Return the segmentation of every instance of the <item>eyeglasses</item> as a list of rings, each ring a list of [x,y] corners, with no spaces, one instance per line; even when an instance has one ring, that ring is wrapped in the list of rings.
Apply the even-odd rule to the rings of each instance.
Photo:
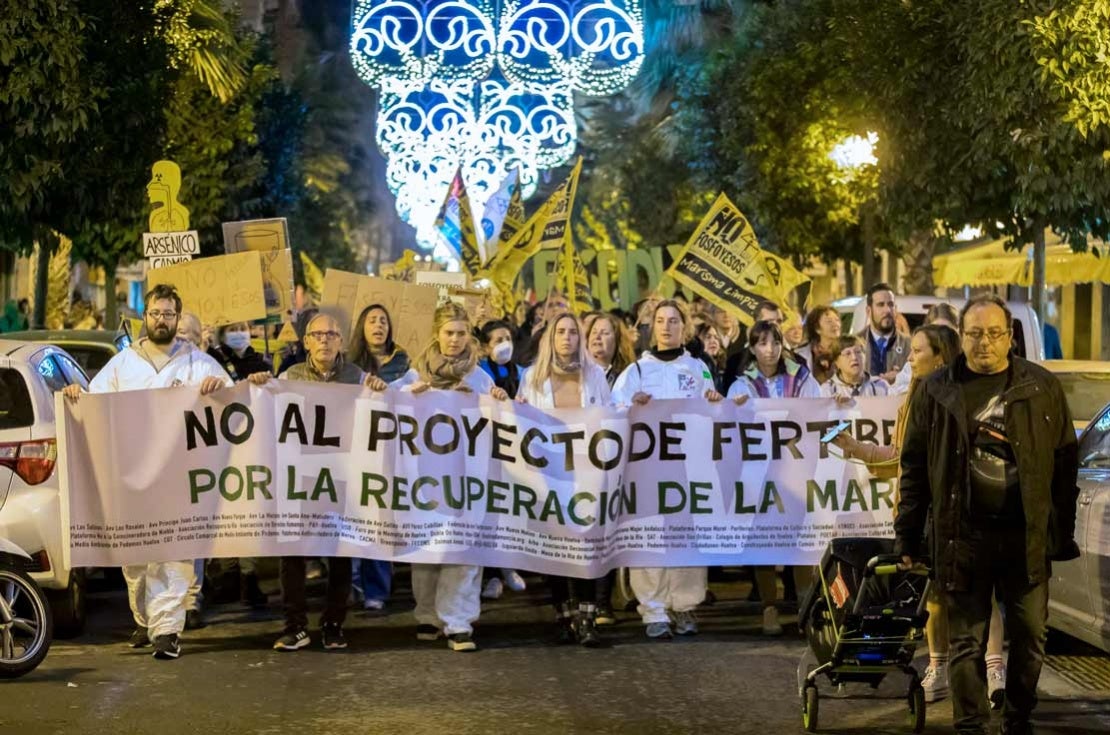
[[[1010,335],[1012,330],[1008,329],[996,329],[998,328],[985,331],[978,329],[968,330],[963,333],[963,337],[974,343],[981,341],[985,337],[991,343],[997,342],[1006,336]]]
[[[315,331],[309,332],[305,335],[317,341],[334,340],[338,340],[341,336],[340,332],[328,330],[329,331]]]
[[[147,312],[148,315],[156,321],[161,320],[171,321],[177,318],[178,314],[172,311],[166,311],[152,310]]]

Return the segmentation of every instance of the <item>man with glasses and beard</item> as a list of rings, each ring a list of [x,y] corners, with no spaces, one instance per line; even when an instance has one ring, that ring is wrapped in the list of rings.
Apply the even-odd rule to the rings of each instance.
[[[910,349],[910,339],[909,335],[899,333],[896,328],[898,313],[893,290],[887,283],[878,283],[869,288],[866,295],[868,327],[856,335],[864,341],[867,371],[874,377],[881,377],[889,383],[893,383],[899,372],[908,360]]]
[[[134,342],[111,359],[89,384],[90,393],[103,393],[198,385],[201,395],[208,395],[233,383],[218,362],[187,340],[175,337],[182,308],[182,300],[172,285],[159,284],[146,294],[144,320],[147,336]],[[129,642],[132,647],[140,648],[153,644],[155,659],[172,660],[180,655],[179,635],[185,627],[187,594],[194,579],[193,561],[189,560],[124,566],[123,572],[128,588],[130,606],[137,626]],[[71,401],[78,401],[82,391],[76,384],[63,388],[64,395]]]

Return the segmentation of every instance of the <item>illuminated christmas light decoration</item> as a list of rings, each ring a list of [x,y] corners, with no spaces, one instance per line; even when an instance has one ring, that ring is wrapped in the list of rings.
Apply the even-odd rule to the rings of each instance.
[[[510,80],[535,84],[563,84],[589,95],[605,95],[621,90],[636,76],[643,62],[643,20],[639,0],[630,0],[620,3],[606,0],[510,0],[502,11],[498,41],[498,63]]]
[[[433,80],[469,79],[476,82],[493,70],[495,45],[494,8],[492,0],[358,0],[353,13],[350,53],[355,70],[364,81],[374,86],[391,77],[411,82],[427,82]]]
[[[603,95],[620,90],[638,73],[643,61],[643,17],[640,0],[355,0],[350,51],[354,68],[364,81],[381,89],[376,141],[387,158],[387,184],[397,197],[397,209],[402,218],[417,229],[417,240],[428,248],[437,241],[434,220],[455,172],[460,166],[474,210],[480,212],[511,170],[519,170],[522,195],[531,195],[542,172],[571,160],[577,141],[573,94]]]
[[[576,147],[577,133],[571,90],[564,88],[533,89],[525,85],[489,79],[477,85],[467,82],[433,82],[428,86],[391,80],[384,84],[375,140],[387,157],[387,185],[397,197],[397,209],[402,218],[417,228],[419,240],[435,236],[434,223],[444,193],[460,163],[472,206],[480,212],[511,171],[518,169],[524,197],[534,192],[542,169],[558,166],[570,160]]]

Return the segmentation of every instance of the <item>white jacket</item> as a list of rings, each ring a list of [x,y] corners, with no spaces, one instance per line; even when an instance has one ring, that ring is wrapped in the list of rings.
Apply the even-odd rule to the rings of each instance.
[[[488,395],[495,386],[493,379],[480,367],[476,365],[474,369],[463,378],[463,382],[476,394],[483,395]],[[411,392],[413,384],[420,380],[420,375],[414,367],[400,378],[388,385],[394,388],[398,388],[405,392]]]
[[[605,406],[610,405],[611,394],[604,369],[592,362],[588,361],[582,365],[582,375],[581,406],[585,408]],[[538,409],[549,410],[555,408],[551,379],[544,381],[542,389],[538,391],[533,387],[531,379],[531,366],[522,374],[518,396],[528,404]]]
[[[850,397],[859,396],[885,396],[889,394],[889,385],[883,378],[873,378],[865,373],[863,382],[859,387],[852,386],[841,380],[840,376],[834,372],[830,380],[820,386],[820,392],[822,397],[832,398],[841,395]]]
[[[628,366],[617,379],[612,390],[612,401],[614,405],[631,405],[633,395],[639,392],[646,393],[654,399],[675,399],[704,396],[706,392],[715,389],[711,374],[706,363],[685,352],[679,357],[671,361],[664,361],[647,352],[636,362]]]
[[[903,395],[907,393],[912,379],[912,365],[908,360],[896,377],[895,382],[889,387],[888,395]]]
[[[101,393],[174,387],[184,385],[197,386],[207,377],[221,378],[229,388],[234,382],[218,361],[185,340],[176,340],[169,362],[158,371],[140,349],[148,340],[144,338],[112,357],[90,382],[88,390],[92,393]]]

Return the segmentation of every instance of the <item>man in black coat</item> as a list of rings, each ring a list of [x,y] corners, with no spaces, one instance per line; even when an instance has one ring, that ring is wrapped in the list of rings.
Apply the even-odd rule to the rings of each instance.
[[[1074,534],[1077,495],[1077,441],[1063,391],[1056,377],[1036,364],[1011,355],[1012,317],[1004,301],[992,295],[971,299],[959,315],[963,355],[953,365],[928,378],[912,397],[901,457],[900,500],[895,525],[897,550],[907,564],[921,554],[928,518],[935,582],[947,601],[950,636],[950,678],[956,731],[963,733],[986,733],[989,722],[984,647],[991,611],[991,596],[997,591],[1003,606],[1010,647],[1003,714],[1003,734],[1031,733],[1030,715],[1036,704],[1036,689],[1044,657],[1050,563],[1078,557]]]

